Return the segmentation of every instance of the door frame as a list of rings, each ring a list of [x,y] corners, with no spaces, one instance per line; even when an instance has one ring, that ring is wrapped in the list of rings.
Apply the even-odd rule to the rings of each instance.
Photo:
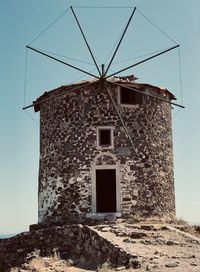
[[[121,211],[121,187],[120,168],[119,163],[117,163],[113,165],[93,165],[92,168],[92,213],[97,213],[97,206],[96,197],[97,199],[96,192],[96,170],[100,170],[113,169],[116,171],[116,213],[120,213]],[[103,214],[102,212],[101,214]]]

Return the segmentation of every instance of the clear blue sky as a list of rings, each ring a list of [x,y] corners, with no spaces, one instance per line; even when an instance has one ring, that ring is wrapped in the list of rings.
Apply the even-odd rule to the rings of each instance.
[[[1,31],[0,60],[0,156],[0,233],[16,233],[27,229],[29,225],[37,222],[37,192],[39,157],[39,128],[37,124],[39,120],[38,113],[34,113],[32,108],[28,111],[36,121],[36,124],[22,109],[24,102],[24,90],[26,45],[34,38],[49,24],[70,6],[135,6],[171,37],[181,45],[181,58],[183,89],[183,103],[187,108],[178,112],[176,107],[173,111],[174,162],[177,216],[194,223],[200,223],[200,164],[199,160],[200,148],[200,96],[199,85],[200,57],[200,4],[199,0],[170,0],[166,1],[154,0],[122,1],[114,0],[100,1],[88,0],[60,1],[52,0],[33,1],[19,0],[0,0],[0,27]],[[104,63],[131,13],[131,9],[75,9],[81,21],[95,55],[100,63]],[[74,81],[83,75],[32,52],[28,51],[26,95],[25,103],[29,104],[45,91]],[[33,42],[31,46],[49,51],[53,51],[63,55],[92,63],[71,14],[67,12],[52,28]],[[134,17],[115,62],[136,57],[154,51],[167,48],[175,44],[150,25],[138,11]],[[181,104],[181,92],[179,76],[178,49],[166,55],[130,70],[127,74],[135,74],[140,81],[166,87],[176,95]],[[63,59],[91,72],[95,67],[88,63],[80,63],[74,60]],[[113,65],[111,69],[115,71],[133,63],[141,59],[132,59],[131,61],[123,62]]]

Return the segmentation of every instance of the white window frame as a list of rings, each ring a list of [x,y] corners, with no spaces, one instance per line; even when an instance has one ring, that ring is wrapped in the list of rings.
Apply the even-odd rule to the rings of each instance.
[[[97,134],[97,148],[100,149],[113,149],[114,147],[114,134],[113,136],[114,127],[110,126],[101,126],[97,127],[96,136]],[[106,146],[100,145],[100,130],[110,130],[111,141],[111,145]]]
[[[121,103],[121,88],[122,87],[118,86],[118,105],[119,103],[122,107],[135,108],[133,109],[139,108],[139,104],[132,104],[134,105],[130,104],[127,104]]]

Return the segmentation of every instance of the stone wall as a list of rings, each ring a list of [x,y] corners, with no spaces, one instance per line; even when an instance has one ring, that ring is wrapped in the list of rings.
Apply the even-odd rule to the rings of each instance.
[[[93,260],[94,267],[100,265],[109,260],[114,267],[123,266],[136,268],[140,266],[139,258],[135,255],[127,254],[123,249],[114,245],[111,241],[107,240],[102,237],[88,226],[78,225],[65,225],[63,226],[57,226],[40,229],[31,228],[31,232],[23,233],[8,239],[0,239],[0,271],[5,272],[10,271],[10,268],[22,265],[25,261],[28,253],[39,249],[41,256],[51,256],[56,250],[60,255],[62,259],[73,258],[78,259],[82,256],[87,260]]]
[[[67,221],[73,217],[80,220],[94,211],[94,177],[95,165],[116,165],[119,175],[119,195],[118,200],[122,217],[132,216],[141,217],[151,217],[156,216],[164,218],[175,217],[175,205],[172,149],[171,105],[143,94],[142,104],[131,108],[118,106],[134,143],[134,149],[130,144],[119,118],[106,90],[100,87],[96,82],[87,87],[81,86],[77,91],[69,91],[73,86],[61,88],[52,92],[45,94],[45,99],[63,92],[63,95],[47,101],[40,104],[40,118],[41,122],[40,143],[39,198],[39,222],[54,221]],[[114,137],[114,149],[97,148],[97,126],[112,126]],[[158,94],[159,88],[133,83],[134,87],[151,94],[158,95],[164,99],[171,99],[165,94]],[[116,102],[118,98],[118,88],[108,85]]]

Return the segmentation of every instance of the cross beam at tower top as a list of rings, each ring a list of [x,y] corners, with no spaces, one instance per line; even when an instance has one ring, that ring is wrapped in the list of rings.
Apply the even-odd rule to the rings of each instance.
[[[86,45],[95,65],[99,75],[96,75],[69,63],[56,58],[42,51],[35,48],[31,47],[28,45],[26,46],[27,48],[40,54],[51,59],[83,73],[91,76],[99,80],[104,81],[104,85],[107,82],[114,83],[106,80],[118,74],[134,67],[150,60],[168,52],[181,46],[176,44],[176,45],[172,47],[162,51],[152,56],[126,67],[118,71],[108,74],[108,72],[119,49],[126,33],[134,15],[136,10],[136,6],[133,10],[131,14],[123,32],[114,52],[106,69],[104,64],[101,65],[101,71],[98,65],[94,55],[87,40],[77,16],[72,6],[70,8],[76,21],[82,36],[86,44]],[[184,108],[184,106],[168,101],[165,101],[165,99],[160,99],[161,100],[176,106]],[[31,107],[35,105],[35,103],[33,104],[25,107],[22,109],[26,109]],[[160,98],[155,97],[153,97],[158,99]],[[145,95],[149,95],[144,93],[143,93]],[[136,90],[131,89],[134,91]]]
[[[129,66],[122,69],[107,76],[105,77],[108,78],[109,78],[124,71],[125,71],[138,65],[148,61],[159,56],[168,52],[176,48],[180,47],[180,45],[175,45],[177,46],[174,46],[170,48],[160,52],[161,53],[158,53],[150,57],[138,62],[134,64]]]
[[[105,72],[105,76],[106,75],[112,63],[119,48],[125,35],[131,21],[136,10],[136,7],[135,7],[129,19],[127,24],[121,37],[118,44],[112,57]]]
[[[68,63],[58,59],[54,57],[39,50],[29,46],[26,46],[27,48],[36,52],[47,57],[56,61],[63,64],[68,66],[74,69],[84,73],[91,76],[99,79],[99,77],[84,70]]]
[[[77,23],[82,35],[85,42],[92,58],[97,69],[100,76],[101,76],[101,73],[96,61],[96,60],[92,52],[87,40],[82,28],[76,15],[74,11],[72,6],[70,7]]]

